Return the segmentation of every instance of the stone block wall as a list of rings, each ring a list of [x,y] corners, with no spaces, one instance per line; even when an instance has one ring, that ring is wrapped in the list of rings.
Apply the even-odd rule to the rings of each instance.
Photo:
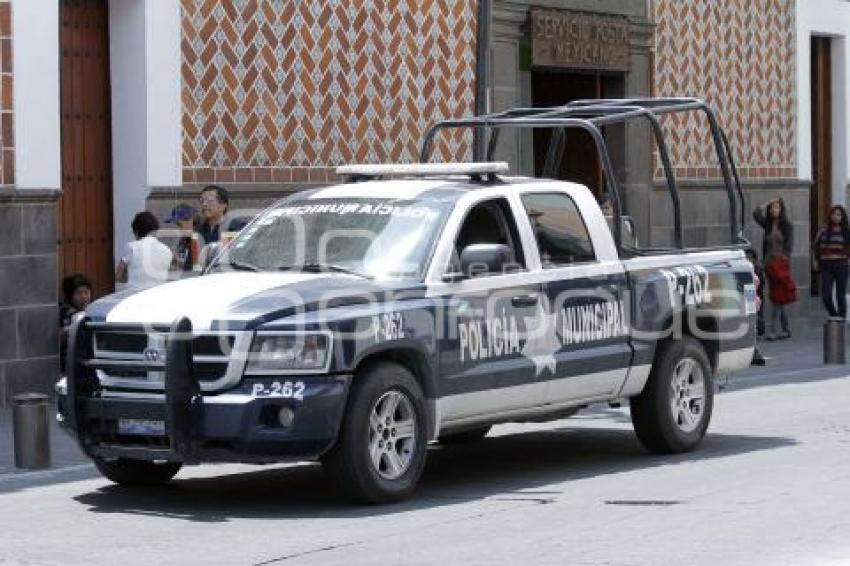
[[[13,46],[12,12],[13,4],[8,0],[0,0],[0,407],[8,405],[14,395],[24,392],[51,392],[59,376],[56,232],[56,205],[57,191],[32,189],[21,190],[16,187],[14,113],[12,52]]]
[[[14,162],[15,158],[13,99],[12,38],[12,5],[10,0],[0,0],[0,186],[15,184]]]
[[[784,181],[743,183],[745,221],[744,234],[761,258],[762,252],[763,230],[752,220],[752,211],[758,206],[776,197],[782,197],[786,203],[791,221],[794,227],[795,241],[791,259],[793,275],[798,286],[799,301],[790,308],[791,315],[803,322],[817,317],[821,310],[817,298],[811,298],[809,196],[810,184],[806,182]],[[686,246],[703,246],[724,245],[730,241],[730,227],[728,198],[724,188],[718,183],[698,183],[684,182],[680,188],[680,199],[682,211],[683,239]],[[672,242],[673,228],[673,206],[667,190],[657,185],[652,191],[650,208],[652,225],[651,246],[666,246]]]
[[[31,190],[24,192],[0,188],[0,407],[7,405],[15,394],[32,391],[50,393],[59,376],[55,198],[56,193]]]

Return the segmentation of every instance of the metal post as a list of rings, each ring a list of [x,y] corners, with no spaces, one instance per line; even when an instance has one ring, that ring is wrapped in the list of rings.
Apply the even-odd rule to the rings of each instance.
[[[49,424],[48,415],[48,396],[31,392],[13,397],[13,418],[15,461],[16,467],[30,469],[46,468],[50,466]]]
[[[824,364],[845,364],[845,324],[843,320],[837,319],[830,319],[824,325],[823,338],[824,360]]]
[[[478,0],[477,23],[476,70],[475,113],[480,116],[488,113],[489,61],[491,17],[491,0]],[[473,161],[478,162],[483,160],[486,150],[485,128],[476,126],[473,130]]]

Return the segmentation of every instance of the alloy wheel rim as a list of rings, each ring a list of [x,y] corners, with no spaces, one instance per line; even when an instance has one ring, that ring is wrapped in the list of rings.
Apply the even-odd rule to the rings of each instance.
[[[370,413],[369,436],[369,452],[370,460],[376,472],[384,479],[395,480],[402,476],[409,468],[416,450],[416,416],[411,400],[399,390],[392,390],[384,393],[374,404]]]
[[[680,431],[687,434],[696,430],[701,424],[705,408],[706,391],[704,373],[701,365],[694,358],[684,358],[676,364],[670,385],[669,396],[670,407],[674,422]]]

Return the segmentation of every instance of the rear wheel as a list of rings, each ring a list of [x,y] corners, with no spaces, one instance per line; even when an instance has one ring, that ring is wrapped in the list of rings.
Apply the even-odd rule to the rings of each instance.
[[[452,433],[439,436],[438,441],[443,444],[461,444],[475,442],[481,440],[488,434],[492,427],[489,425],[472,429],[456,433]]]
[[[101,474],[114,483],[127,487],[150,487],[163,485],[172,479],[181,468],[183,464],[172,462],[157,462],[127,459],[123,458],[110,459],[94,458],[94,463]]]
[[[413,492],[423,471],[427,448],[427,436],[423,395],[420,387],[409,370],[395,363],[384,362],[369,366],[355,375],[346,412],[336,445],[321,461],[337,485],[351,498],[366,503],[386,503],[404,499]]]
[[[713,397],[714,391],[711,367],[703,347],[696,339],[686,336],[679,340],[672,340],[662,343],[643,393],[631,399],[631,416],[636,434],[647,449],[659,453],[678,453],[693,449],[701,442],[708,427],[713,407]]]

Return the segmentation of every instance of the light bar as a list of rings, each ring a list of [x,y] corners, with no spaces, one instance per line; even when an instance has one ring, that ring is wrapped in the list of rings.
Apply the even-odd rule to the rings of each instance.
[[[399,164],[356,164],[340,166],[335,171],[339,175],[373,177],[388,176],[425,176],[448,175],[476,175],[509,173],[509,165],[505,162],[469,162],[467,163],[421,163]]]

